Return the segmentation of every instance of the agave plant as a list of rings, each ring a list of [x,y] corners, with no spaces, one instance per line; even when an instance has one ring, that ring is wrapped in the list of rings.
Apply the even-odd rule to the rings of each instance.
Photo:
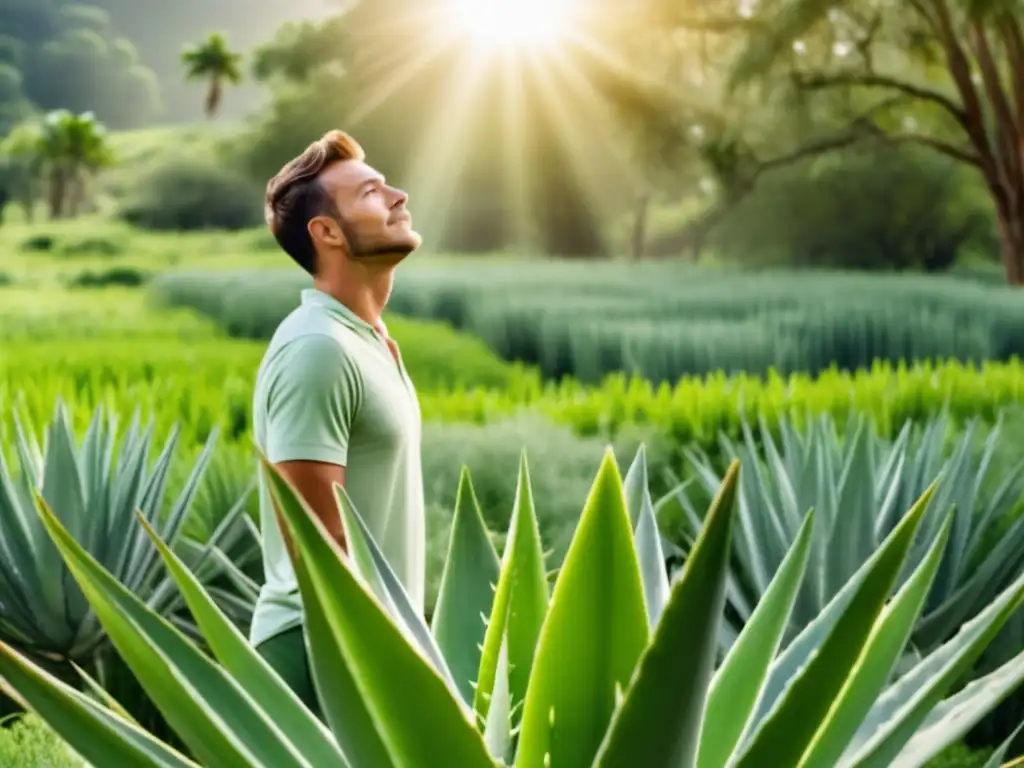
[[[179,496],[165,509],[165,496],[178,436],[174,430],[151,467],[152,426],[142,430],[138,412],[123,436],[117,434],[116,421],[97,407],[80,447],[76,442],[66,407],[58,400],[52,421],[46,426],[44,446],[15,413],[13,420],[15,438],[11,453],[19,458],[14,473],[0,449],[0,641],[77,680],[76,666],[91,685],[94,676],[102,687],[126,696],[135,683],[114,653],[103,625],[39,517],[38,499],[83,549],[151,609],[197,639],[202,636],[187,615],[182,597],[136,518],[138,512],[204,582],[221,575],[223,555],[216,546],[238,512],[225,515],[226,524],[202,544],[181,534],[215,443],[214,433],[195,463]]]
[[[748,423],[742,425],[743,440],[737,442],[720,435],[723,456],[742,460],[747,471],[738,490],[739,520],[727,590],[727,623],[722,634],[723,647],[728,649],[750,617],[799,533],[805,512],[813,507],[819,515],[806,576],[801,586],[784,642],[789,640],[817,616],[899,523],[901,511],[919,497],[935,477],[940,479],[932,505],[921,523],[921,534],[910,550],[903,579],[923,560],[951,510],[952,528],[938,570],[911,638],[913,650],[926,653],[936,648],[1024,571],[1024,517],[1011,517],[1024,492],[1024,460],[1011,469],[990,492],[986,488],[1001,430],[998,422],[989,434],[980,457],[974,450],[978,424],[971,421],[949,451],[944,450],[948,421],[942,416],[927,421],[916,441],[909,421],[892,442],[877,436],[863,417],[852,417],[843,431],[827,416],[810,419],[803,433],[785,418],[779,423],[780,446],[762,422],[758,444]],[[722,480],[713,461],[700,451],[686,449],[697,482],[674,493],[684,511],[687,527],[682,538],[692,540],[702,523],[695,499],[714,492]]]
[[[342,487],[335,489],[349,547],[344,553],[292,486],[261,456],[280,516],[297,546],[296,569],[304,602],[313,674],[324,712],[323,723],[304,708],[212,600],[197,578],[143,518],[141,522],[180,587],[216,658],[210,658],[168,620],[158,615],[80,546],[40,498],[40,516],[115,644],[187,745],[190,756],[171,749],[112,709],[54,679],[8,646],[0,645],[0,679],[86,759],[95,765],[320,768],[551,766],[565,768],[634,766],[921,766],[1024,680],[1024,654],[946,699],[949,690],[1024,599],[1024,577],[1007,589],[950,641],[928,656],[895,685],[886,685],[937,572],[953,519],[947,514],[923,561],[892,595],[934,489],[928,489],[814,621],[780,655],[776,653],[810,555],[816,516],[810,513],[760,603],[722,664],[715,668],[718,627],[723,609],[739,467],[734,461],[718,490],[681,577],[668,590],[652,542],[653,508],[643,487],[626,490],[610,449],[603,459],[556,582],[550,590],[544,576],[538,529],[525,455],[505,548],[499,560],[490,544],[467,472],[463,474],[439,604],[430,628],[414,608]],[[630,526],[629,496],[640,504],[637,531]]]

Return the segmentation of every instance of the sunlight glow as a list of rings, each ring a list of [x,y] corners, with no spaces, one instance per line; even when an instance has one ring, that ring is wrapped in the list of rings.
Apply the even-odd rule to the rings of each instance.
[[[566,0],[450,0],[450,14],[460,32],[482,46],[492,49],[499,48],[526,48],[556,43],[569,33],[571,25]]]
[[[616,117],[590,78],[596,72],[610,72],[615,82],[641,82],[639,72],[614,48],[601,43],[601,33],[616,17],[602,15],[605,5],[581,0],[422,0],[410,4],[404,27],[411,31],[404,43],[388,49],[353,110],[360,122],[400,92],[421,107],[419,92],[409,95],[409,87],[437,89],[427,97],[437,105],[417,118],[424,123],[404,183],[414,198],[421,232],[433,241],[450,233],[473,237],[471,216],[476,208],[494,217],[512,251],[535,254],[559,219],[558,189],[599,221],[605,221],[625,203],[633,204],[631,189],[640,178]],[[419,74],[432,67],[448,75],[428,84]],[[480,203],[464,199],[463,184],[482,190]],[[548,183],[550,164],[559,164],[558,178]],[[487,195],[485,174],[493,175],[494,195]],[[378,35],[390,34],[382,21]]]

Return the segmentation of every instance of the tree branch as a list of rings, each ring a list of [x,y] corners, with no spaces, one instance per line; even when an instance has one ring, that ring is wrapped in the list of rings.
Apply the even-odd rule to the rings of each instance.
[[[1013,81],[1014,99],[1018,126],[1024,132],[1024,34],[1014,16],[1009,13],[1002,13],[998,19],[997,26],[1007,51],[1009,67]]]
[[[1021,139],[1001,77],[985,30],[977,20],[971,23],[970,35],[982,75],[982,80],[994,114],[996,126],[996,134],[1001,156],[1011,182],[1019,182],[1021,174]],[[1011,183],[1011,189],[1015,195],[1019,195],[1019,183]]]
[[[941,107],[955,119],[961,127],[967,128],[967,112],[950,98],[938,91],[883,75],[850,73],[835,75],[819,75],[804,77],[798,74],[794,76],[798,87],[810,90],[820,90],[843,87],[859,87],[888,89],[897,91],[915,99],[932,103]]]
[[[933,16],[926,8],[921,0],[909,0],[910,5],[927,23],[930,28],[938,33],[939,28],[935,18]]]
[[[981,169],[982,165],[980,157],[968,149],[962,148],[936,138],[924,135],[911,133],[901,133],[889,134],[883,132],[879,134],[879,139],[884,142],[900,144],[917,144],[927,147],[958,161]]]
[[[849,147],[864,139],[865,134],[863,130],[853,129],[848,132],[807,144],[794,150],[763,161],[758,160],[757,165],[748,182],[748,186],[752,187],[754,182],[764,173],[796,163],[806,159],[840,149]]]
[[[864,61],[867,72],[874,74],[874,66],[873,47],[876,35],[882,28],[882,15],[877,12],[866,26],[865,35],[855,44]]]
[[[984,114],[977,92],[972,81],[969,62],[957,39],[953,19],[945,0],[930,0],[935,12],[936,26],[946,55],[947,65],[963,101],[967,119],[966,130],[981,161],[981,166],[998,205],[1004,209],[1009,203],[1006,197],[1007,179],[995,159],[985,125]]]

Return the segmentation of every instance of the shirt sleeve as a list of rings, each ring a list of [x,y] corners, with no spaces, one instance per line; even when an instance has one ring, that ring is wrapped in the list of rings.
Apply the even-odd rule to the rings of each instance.
[[[292,340],[282,349],[275,365],[276,371],[269,389],[267,403],[267,440],[266,455],[271,462],[298,460],[320,461],[346,466],[352,428],[362,397],[361,378],[354,364],[341,345],[329,336],[311,335]]]

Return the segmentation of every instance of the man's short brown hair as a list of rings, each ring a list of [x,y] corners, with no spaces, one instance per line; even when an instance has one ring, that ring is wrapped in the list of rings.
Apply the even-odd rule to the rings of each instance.
[[[364,160],[364,150],[352,137],[340,130],[332,130],[310,145],[298,156],[286,164],[267,184],[265,203],[266,221],[280,246],[309,274],[316,274],[316,253],[306,225],[312,218],[322,215],[338,217],[339,213],[332,197],[319,182],[319,176],[327,167],[337,162],[350,159]]]

